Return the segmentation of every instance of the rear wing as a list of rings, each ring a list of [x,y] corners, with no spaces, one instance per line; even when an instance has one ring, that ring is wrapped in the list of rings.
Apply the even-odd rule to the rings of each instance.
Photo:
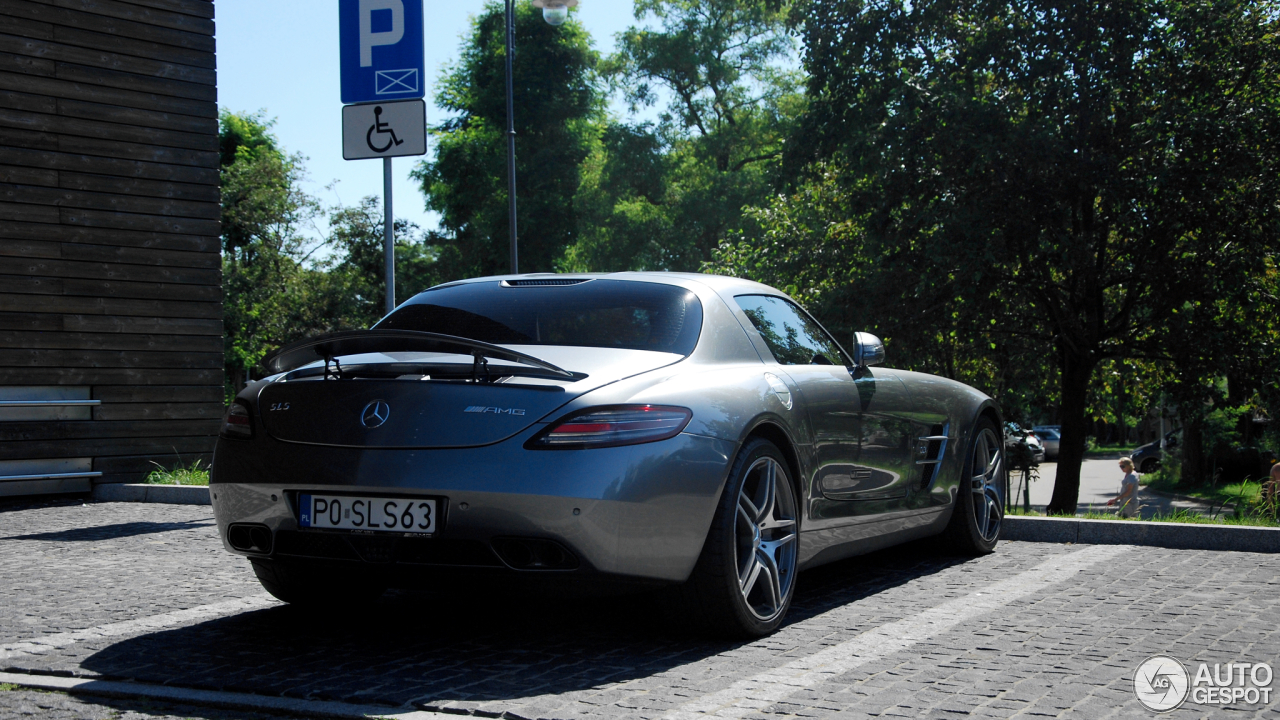
[[[324,360],[326,365],[336,357],[369,353],[398,352],[431,352],[470,355],[479,363],[483,359],[494,359],[520,363],[543,369],[562,377],[573,379],[577,377],[574,373],[529,355],[475,340],[442,334],[405,330],[382,330],[374,329],[336,332],[310,338],[282,347],[264,359],[263,364],[271,374],[287,372],[319,360]]]

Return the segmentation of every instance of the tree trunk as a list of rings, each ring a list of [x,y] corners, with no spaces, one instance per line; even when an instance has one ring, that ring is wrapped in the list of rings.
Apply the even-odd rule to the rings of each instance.
[[[1062,431],[1058,457],[1057,472],[1051,501],[1047,509],[1048,515],[1074,515],[1078,504],[1081,464],[1084,458],[1088,428],[1086,416],[1088,390],[1096,361],[1084,355],[1063,347],[1060,352],[1061,364],[1061,415]]]
[[[1205,471],[1206,467],[1203,444],[1203,418],[1197,415],[1189,418],[1183,430],[1183,435],[1180,448],[1182,460],[1180,484],[1184,486],[1196,486],[1208,479]]]

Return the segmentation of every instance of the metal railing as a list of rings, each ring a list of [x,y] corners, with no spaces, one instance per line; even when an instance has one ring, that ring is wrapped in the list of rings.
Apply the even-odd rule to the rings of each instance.
[[[40,480],[70,479],[81,478],[93,478],[102,476],[104,472],[98,471],[88,471],[84,472],[60,473],[46,473],[19,475],[0,476],[0,482]]]
[[[101,405],[101,400],[0,400],[0,408],[63,407],[88,406],[97,406]]]

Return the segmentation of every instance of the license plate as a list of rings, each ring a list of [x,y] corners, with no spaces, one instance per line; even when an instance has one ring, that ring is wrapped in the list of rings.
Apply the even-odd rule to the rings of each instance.
[[[409,534],[434,534],[437,523],[437,508],[435,499],[388,498],[300,494],[299,499],[299,525],[303,528],[338,529]]]

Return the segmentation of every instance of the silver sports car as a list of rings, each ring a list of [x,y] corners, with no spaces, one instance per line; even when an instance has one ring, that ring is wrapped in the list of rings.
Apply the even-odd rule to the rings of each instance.
[[[210,493],[225,548],[248,557],[264,588],[285,602],[314,605],[368,601],[392,584],[432,582],[457,574],[673,585],[690,618],[721,634],[750,637],[770,633],[784,621],[800,570],[934,534],[945,549],[966,554],[991,552],[1000,534],[1006,488],[1000,411],[989,396],[944,378],[880,367],[886,355],[878,338],[858,332],[849,353],[791,298],[769,286],[727,277],[668,273],[623,273],[604,275],[528,275],[467,280],[434,287],[404,303],[371,329],[325,335],[282,348],[265,363],[272,374],[239,392],[226,417],[213,464]]]

